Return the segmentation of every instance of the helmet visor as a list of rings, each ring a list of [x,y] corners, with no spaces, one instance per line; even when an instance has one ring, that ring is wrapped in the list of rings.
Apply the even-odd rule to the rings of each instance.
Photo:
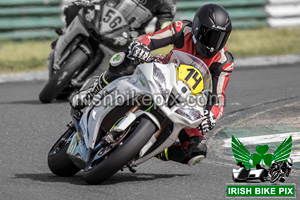
[[[217,50],[221,50],[225,45],[227,41],[230,34],[230,32],[226,32],[217,30],[211,29],[202,25],[200,28],[199,32],[199,36],[198,39],[200,43],[208,48],[212,52]]]

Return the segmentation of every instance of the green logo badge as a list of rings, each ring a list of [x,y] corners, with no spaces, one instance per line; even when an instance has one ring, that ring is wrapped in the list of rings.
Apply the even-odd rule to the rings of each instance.
[[[232,136],[232,148],[233,156],[234,156],[237,163],[241,163],[246,167],[244,168],[249,169],[255,167],[259,164],[260,165],[264,167],[268,166],[270,167],[271,166],[273,162],[286,161],[290,156],[292,145],[292,138],[291,136],[283,141],[279,147],[275,150],[274,154],[267,154],[267,153],[269,149],[268,145],[260,145],[256,146],[256,149],[257,153],[250,154],[250,153],[244,146],[240,141],[240,140]]]
[[[110,61],[110,65],[114,67],[120,65],[124,60],[126,56],[127,55],[123,52],[120,52],[116,54],[111,57]]]
[[[117,62],[120,61],[121,56],[119,55],[121,54],[117,54],[113,59],[113,61]]]

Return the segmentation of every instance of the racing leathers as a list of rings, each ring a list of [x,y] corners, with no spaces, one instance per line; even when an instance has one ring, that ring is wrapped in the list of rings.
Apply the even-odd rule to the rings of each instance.
[[[226,46],[212,58],[204,58],[197,54],[193,41],[191,30],[191,22],[184,20],[182,21],[177,21],[165,28],[155,33],[151,33],[138,37],[136,41],[146,45],[151,51],[171,44],[173,45],[173,49],[185,52],[198,57],[209,67],[212,77],[213,90],[209,97],[209,101],[207,107],[209,117],[218,120],[222,116],[225,103],[225,92],[233,67],[233,57],[230,52],[228,52]],[[180,151],[178,150],[182,147],[190,151],[191,146],[189,143],[193,143],[193,140],[188,140],[186,136],[185,139],[181,139],[181,147],[177,147],[174,145],[169,149],[168,156],[166,156],[166,152],[162,152],[160,156],[184,163],[188,162],[189,156],[193,157],[192,155],[178,156]],[[202,132],[197,129],[185,129],[185,133],[191,138],[205,138]],[[195,149],[206,155],[206,146],[198,145]],[[167,61],[175,59],[171,52],[166,57]],[[203,141],[198,141],[201,145]],[[171,152],[171,148],[173,148],[173,153]],[[213,126],[209,128],[213,128]],[[208,129],[204,131],[210,130]]]
[[[182,21],[177,21],[163,29],[156,32],[143,35],[138,37],[136,41],[140,43],[145,44],[150,50],[150,51],[167,46],[171,44],[173,45],[173,49],[185,52],[195,56],[201,59],[209,68],[212,76],[212,80],[213,90],[210,96],[210,101],[207,110],[213,114],[217,120],[222,116],[225,103],[225,92],[231,73],[233,69],[233,57],[225,46],[221,51],[211,58],[204,58],[197,54],[192,39],[191,26],[191,22],[186,20]],[[175,59],[171,52],[164,57],[169,61]]]
[[[191,54],[199,58],[208,66],[212,76],[212,81],[213,89],[211,94],[209,95],[207,107],[207,120],[203,120],[206,122],[206,130],[202,131],[197,128],[193,129],[186,129],[179,135],[180,143],[172,146],[167,150],[159,155],[157,156],[163,160],[171,160],[192,165],[193,165],[200,161],[191,159],[197,155],[203,155],[205,158],[207,149],[203,132],[208,131],[213,128],[215,121],[219,119],[222,115],[225,104],[225,92],[233,67],[233,56],[228,52],[226,46],[214,56],[211,58],[204,58],[197,54],[192,38],[191,27],[192,22],[185,20],[181,21],[177,21],[161,30],[154,33],[149,33],[138,37],[135,42],[146,47],[141,51],[146,51],[147,47],[150,51],[170,45],[173,45],[173,49]],[[107,83],[120,76],[120,75],[129,74],[128,72],[124,73],[124,71],[129,69],[123,66],[118,67],[110,65],[108,71],[100,77],[94,87],[100,89]],[[165,56],[165,62],[175,60],[175,56],[171,52]],[[130,62],[128,58],[126,62]],[[133,73],[133,69],[132,71],[129,73]]]

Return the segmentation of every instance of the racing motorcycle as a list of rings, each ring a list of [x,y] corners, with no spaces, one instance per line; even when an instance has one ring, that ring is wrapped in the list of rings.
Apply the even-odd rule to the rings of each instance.
[[[187,128],[197,128],[202,121],[208,94],[212,87],[211,75],[206,64],[196,57],[182,52],[173,50],[173,54],[169,63],[164,64],[155,59],[151,62],[139,64],[132,75],[120,77],[109,84],[95,96],[89,105],[82,114],[80,119],[74,117],[67,130],[54,145],[48,153],[48,166],[53,173],[59,176],[72,176],[83,169],[83,179],[89,184],[98,184],[108,179],[120,170],[127,167],[131,172],[135,172],[135,167],[155,156],[173,144],[178,138],[180,130]]]
[[[125,51],[132,40],[131,27],[136,27],[150,18],[152,14],[146,11],[137,3],[133,1],[121,1],[118,5],[114,5],[111,1],[103,2],[105,1],[92,1],[87,5],[79,7],[80,9],[71,20],[66,15],[67,26],[65,30],[57,29],[56,32],[59,36],[58,40],[52,44],[53,49],[49,55],[47,60],[49,75],[49,79],[39,95],[39,98],[42,103],[49,103],[55,99],[65,99],[75,90],[80,88],[87,77],[95,71],[104,56],[103,51],[99,48],[99,44],[103,45],[116,52]],[[135,16],[142,12],[144,16]]]

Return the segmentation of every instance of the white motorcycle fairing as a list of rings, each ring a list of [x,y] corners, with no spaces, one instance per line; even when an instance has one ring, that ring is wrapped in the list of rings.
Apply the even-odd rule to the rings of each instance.
[[[177,51],[172,51],[177,58],[177,64],[173,63],[163,64],[156,62],[138,65],[135,71],[132,75],[119,78],[109,84],[95,96],[91,105],[84,113],[79,123],[79,129],[77,133],[73,138],[67,152],[72,157],[81,157],[86,164],[90,159],[93,149],[95,149],[97,139],[101,125],[105,124],[105,117],[117,106],[122,105],[135,97],[150,96],[153,103],[173,124],[173,129],[169,137],[154,150],[146,154],[149,149],[156,141],[156,132],[141,150],[138,158],[130,163],[131,166],[135,166],[144,162],[156,155],[173,144],[176,140],[180,131],[185,128],[197,128],[202,121],[205,104],[199,105],[194,102],[201,98],[205,97],[204,91],[211,91],[211,77],[208,68],[202,61],[195,57],[185,53]],[[179,67],[184,65],[192,67],[198,70],[192,77],[196,77],[198,72],[202,73],[203,87],[201,95],[196,95],[192,93],[192,89],[185,90],[182,88],[193,87],[187,82],[178,80]],[[130,112],[112,128],[109,130],[116,131],[125,131],[140,115],[147,115],[157,127],[158,131],[161,129],[161,123],[152,113],[141,110],[134,112]],[[168,100],[171,95],[179,97],[181,104],[169,106]],[[194,103],[193,107],[186,105],[188,103]],[[82,138],[82,143],[78,142],[78,138]],[[196,81],[201,79],[194,78]]]

